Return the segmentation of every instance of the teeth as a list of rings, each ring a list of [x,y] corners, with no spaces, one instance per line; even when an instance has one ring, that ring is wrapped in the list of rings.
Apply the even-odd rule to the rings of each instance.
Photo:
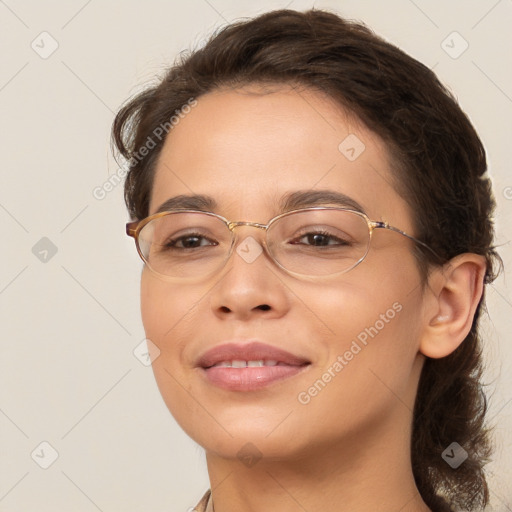
[[[223,361],[218,363],[213,366],[216,367],[226,367],[239,368],[252,367],[275,366],[278,364],[278,360],[252,360],[248,361],[242,360],[234,360],[230,361]]]

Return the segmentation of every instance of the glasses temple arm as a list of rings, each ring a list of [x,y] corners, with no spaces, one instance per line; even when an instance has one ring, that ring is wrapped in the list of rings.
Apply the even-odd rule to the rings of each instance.
[[[139,221],[134,221],[126,224],[126,234],[131,237],[135,237],[136,235],[136,230],[139,223]]]
[[[376,221],[371,225],[375,228],[384,228],[398,233],[406,237],[429,250],[436,258],[439,262],[443,261],[441,257],[427,244],[416,238],[408,234],[400,229],[390,225],[388,223],[380,221]]]

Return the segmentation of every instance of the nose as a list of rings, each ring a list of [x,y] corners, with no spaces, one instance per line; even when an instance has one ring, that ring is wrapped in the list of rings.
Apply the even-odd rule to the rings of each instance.
[[[260,223],[248,222],[241,222],[230,222],[230,228],[234,239],[233,246],[233,252],[227,262],[229,265],[229,260],[233,258],[239,257],[248,264],[251,264],[260,258],[265,259],[271,265],[275,263],[267,248],[266,241],[266,226]]]
[[[250,229],[250,226],[240,227],[235,240],[232,254],[226,264],[220,280],[213,288],[211,294],[211,305],[213,313],[222,318],[232,318],[247,320],[252,317],[263,315],[267,318],[275,318],[285,313],[289,303],[282,277],[278,269],[264,248],[264,231]]]

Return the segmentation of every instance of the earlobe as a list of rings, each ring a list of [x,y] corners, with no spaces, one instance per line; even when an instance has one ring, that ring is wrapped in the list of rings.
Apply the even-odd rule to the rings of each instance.
[[[442,358],[452,353],[464,340],[470,331],[475,313],[482,296],[486,266],[486,262],[483,256],[471,253],[465,253],[455,257],[432,275],[425,293],[424,324],[419,350],[424,355],[431,358]]]

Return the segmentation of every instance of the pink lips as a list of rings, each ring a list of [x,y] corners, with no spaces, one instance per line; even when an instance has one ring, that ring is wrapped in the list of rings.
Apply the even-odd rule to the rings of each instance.
[[[297,374],[309,365],[309,361],[286,351],[257,341],[247,343],[233,342],[226,343],[209,350],[198,359],[197,366],[201,368],[209,382],[222,388],[234,391],[247,391],[260,389],[274,382]]]

